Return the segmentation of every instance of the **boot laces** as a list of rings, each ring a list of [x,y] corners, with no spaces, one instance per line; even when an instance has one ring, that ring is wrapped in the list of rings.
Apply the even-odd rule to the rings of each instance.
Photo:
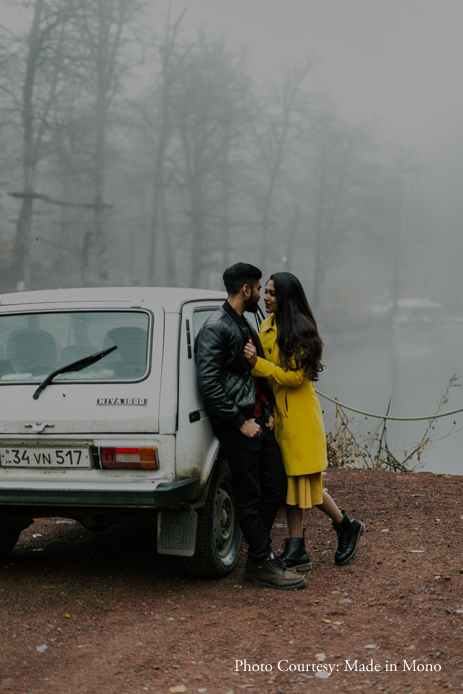
[[[283,563],[280,559],[280,558],[275,555],[273,558],[269,558],[268,561],[269,566],[280,572],[284,572],[287,570],[286,569]]]

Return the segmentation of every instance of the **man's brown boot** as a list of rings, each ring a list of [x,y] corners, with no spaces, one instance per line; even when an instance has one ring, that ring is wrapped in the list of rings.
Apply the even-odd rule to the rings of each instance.
[[[291,590],[305,587],[307,583],[305,578],[292,571],[286,570],[278,558],[272,552],[267,558],[257,563],[253,577],[253,585],[260,587],[268,587],[283,590]]]

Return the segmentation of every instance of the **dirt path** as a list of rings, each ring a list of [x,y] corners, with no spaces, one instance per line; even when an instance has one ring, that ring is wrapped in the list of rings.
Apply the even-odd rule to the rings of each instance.
[[[132,692],[222,694],[249,692],[276,694],[315,692],[428,692],[463,691],[462,627],[463,623],[462,478],[421,473],[401,474],[333,469],[326,474],[326,486],[339,504],[368,524],[357,558],[344,568],[332,564],[337,539],[327,520],[317,510],[309,513],[307,525],[308,547],[314,566],[304,590],[287,592],[256,588],[242,580],[245,556],[243,551],[237,568],[222,581],[206,581],[187,577],[175,559],[156,555],[150,528],[144,525],[115,526],[103,533],[91,534],[74,522],[40,521],[23,533],[10,561],[1,567],[0,608],[1,612],[0,691],[18,694],[128,694]],[[280,515],[274,533],[275,547],[279,549],[286,534],[284,515]]]

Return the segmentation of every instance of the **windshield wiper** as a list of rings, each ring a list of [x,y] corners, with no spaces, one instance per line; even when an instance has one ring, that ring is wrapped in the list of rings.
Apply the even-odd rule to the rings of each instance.
[[[38,399],[40,394],[53,380],[57,375],[69,372],[78,371],[82,370],[88,366],[89,366],[101,359],[116,349],[117,349],[117,345],[114,346],[78,360],[68,365],[59,368],[51,373],[44,379],[36,390],[33,395],[33,399]]]

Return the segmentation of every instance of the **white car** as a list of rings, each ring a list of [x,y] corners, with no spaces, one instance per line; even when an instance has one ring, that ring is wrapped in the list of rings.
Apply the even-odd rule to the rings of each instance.
[[[158,552],[181,556],[189,571],[202,576],[222,576],[229,572],[237,561],[241,537],[235,510],[229,470],[213,434],[196,383],[193,341],[205,319],[224,302],[225,293],[197,289],[124,287],[120,288],[92,288],[25,292],[0,296],[0,556],[6,556],[13,548],[22,529],[28,527],[35,517],[64,517],[77,520],[90,529],[104,529],[116,521],[138,518],[156,521]]]

